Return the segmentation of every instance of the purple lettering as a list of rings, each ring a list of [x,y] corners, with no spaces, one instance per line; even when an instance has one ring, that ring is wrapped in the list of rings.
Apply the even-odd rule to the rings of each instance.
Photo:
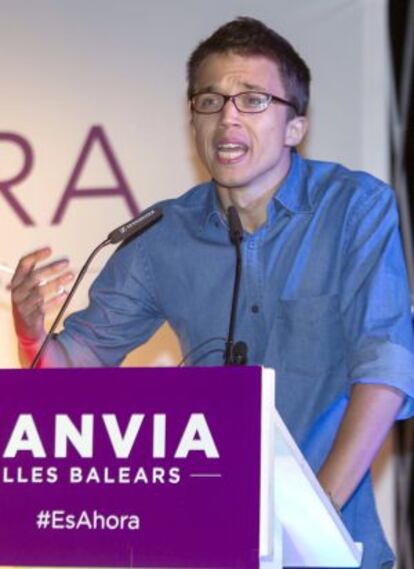
[[[20,147],[23,155],[23,164],[21,170],[13,177],[7,180],[0,180],[0,192],[21,221],[25,225],[35,225],[35,223],[11,192],[11,188],[17,185],[25,179],[29,174],[33,165],[33,151],[28,141],[18,134],[9,132],[0,132],[0,142],[6,142],[15,144]]]
[[[52,220],[52,224],[59,224],[62,219],[70,200],[74,198],[101,197],[109,197],[116,196],[124,198],[130,211],[132,216],[138,215],[139,209],[135,201],[127,182],[117,161],[102,126],[93,126],[89,132],[87,138],[67,184],[64,193],[55,213]],[[87,159],[94,143],[99,143],[109,166],[113,174],[117,181],[117,187],[98,187],[80,188],[76,186]]]

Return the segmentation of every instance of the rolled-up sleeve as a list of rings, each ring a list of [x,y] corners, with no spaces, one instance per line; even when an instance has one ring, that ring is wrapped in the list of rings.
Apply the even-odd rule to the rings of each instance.
[[[347,361],[350,383],[368,383],[388,385],[401,391],[407,396],[398,418],[405,418],[414,414],[414,347],[410,295],[398,223],[398,215],[393,191],[384,185],[372,192],[366,194],[352,207],[347,224],[342,281],[342,308],[347,346]]]

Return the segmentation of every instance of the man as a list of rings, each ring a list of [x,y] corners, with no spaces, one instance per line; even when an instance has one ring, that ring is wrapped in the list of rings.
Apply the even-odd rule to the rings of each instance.
[[[393,558],[377,520],[368,469],[397,415],[406,416],[414,411],[413,344],[408,292],[393,194],[387,186],[367,174],[351,172],[336,164],[305,161],[294,150],[306,134],[310,75],[307,66],[286,40],[256,20],[242,17],[221,27],[195,50],[188,63],[188,94],[197,149],[213,180],[194,188],[179,198],[162,203],[164,220],[116,252],[92,287],[90,307],[66,320],[65,331],[55,339],[41,362],[43,366],[91,366],[119,364],[127,352],[150,337],[163,321],[168,320],[180,339],[183,354],[191,353],[190,365],[222,365],[235,259],[224,214],[230,204],[236,207],[244,227],[243,272],[235,337],[248,343],[249,363],[276,368],[278,376],[277,407],[333,502],[342,510],[343,518],[355,540],[364,542],[363,568],[391,566]],[[49,298],[73,278],[64,262],[37,265],[51,254],[49,249],[41,249],[21,259],[12,282],[13,307],[22,365],[27,365],[44,337],[44,313],[64,296]]]

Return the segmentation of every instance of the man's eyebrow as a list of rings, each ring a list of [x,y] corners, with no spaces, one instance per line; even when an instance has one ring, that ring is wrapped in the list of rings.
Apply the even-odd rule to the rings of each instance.
[[[203,93],[216,92],[220,92],[213,86],[215,85],[211,85],[198,89],[195,90],[196,93]]]
[[[245,82],[242,82],[238,85],[240,85],[240,89],[249,91],[253,91],[266,92],[268,91],[261,85],[254,84]],[[197,93],[203,93],[216,92],[221,93],[220,89],[214,85],[208,85],[204,87],[196,90]]]
[[[244,83],[244,81],[241,85],[248,90],[251,90],[263,92],[267,92],[267,88],[266,90],[262,85],[253,84],[249,83]]]

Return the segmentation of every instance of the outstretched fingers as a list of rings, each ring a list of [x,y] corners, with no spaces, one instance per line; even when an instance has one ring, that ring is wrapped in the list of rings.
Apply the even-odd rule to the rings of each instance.
[[[16,331],[20,339],[36,340],[44,334],[44,316],[48,311],[62,303],[67,295],[64,287],[74,279],[74,274],[68,267],[69,263],[67,259],[56,260],[43,265],[38,265],[50,257],[51,251],[49,246],[32,252],[20,259],[9,287],[11,291],[13,311]]]

